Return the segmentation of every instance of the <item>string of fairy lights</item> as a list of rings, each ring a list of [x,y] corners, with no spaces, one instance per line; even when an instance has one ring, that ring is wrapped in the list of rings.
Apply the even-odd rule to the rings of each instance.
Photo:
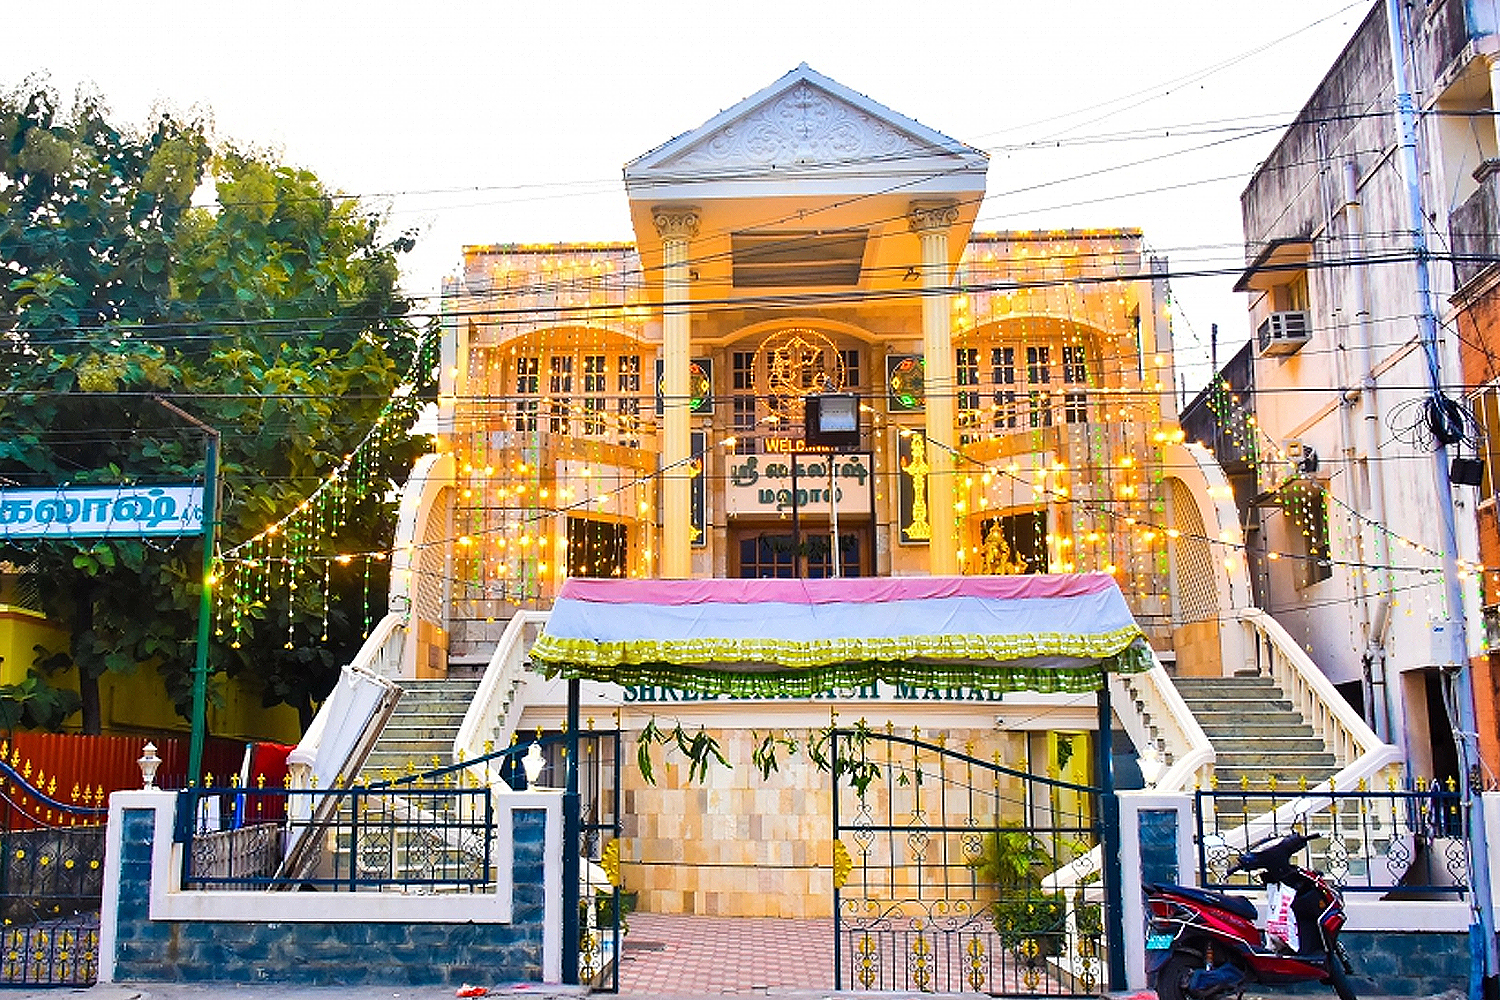
[[[440,361],[440,332],[430,327],[419,339],[410,366],[360,442],[298,506],[250,538],[219,551],[211,584],[215,591],[215,636],[237,649],[247,635],[256,609],[270,603],[280,589],[294,595],[301,587],[313,586],[319,594],[322,612],[320,640],[327,640],[332,597],[332,565],[362,563],[365,584],[363,632],[371,630],[369,592],[372,564],[388,559],[386,551],[329,552],[354,507],[372,494],[388,492],[392,484],[381,471],[393,446],[405,442],[425,403],[417,391]],[[295,646],[294,615],[288,615],[287,649]]]
[[[722,490],[732,463],[770,438],[795,432],[776,405],[769,383],[794,386],[838,367],[846,384],[872,403],[886,394],[873,352],[859,338],[827,330],[839,358],[781,357],[785,370],[732,344],[702,362],[703,391],[686,404],[661,401],[649,327],[655,316],[633,247],[622,244],[483,248],[469,252],[469,285],[485,298],[506,297],[504,314],[461,321],[456,366],[444,375],[453,419],[437,450],[451,452],[456,475],[451,527],[404,540],[414,588],[423,576],[448,575],[455,617],[503,618],[506,606],[544,605],[566,575],[652,577],[659,546],[657,420],[664,405],[692,405],[698,435],[692,461],[696,482]],[[1011,570],[1112,573],[1143,620],[1170,604],[1171,544],[1193,540],[1218,549],[1232,570],[1247,556],[1238,532],[1214,536],[1176,520],[1166,498],[1168,450],[1184,442],[1182,431],[1164,419],[1161,403],[1174,381],[1171,357],[1150,352],[1142,320],[1154,307],[1134,298],[1141,286],[1139,233],[1103,232],[976,236],[966,250],[951,305],[953,344],[960,353],[955,488],[960,566],[969,573]],[[385,560],[387,552],[328,552],[351,505],[387,483],[372,474],[389,445],[404,438],[420,407],[409,376],[360,445],[293,512],[220,555],[217,635],[236,646],[255,608],[279,589],[320,588],[326,637],[331,565]],[[1289,491],[1281,503],[1288,522],[1315,544],[1269,557],[1372,571],[1436,572],[1440,553],[1389,531],[1322,490]],[[903,482],[901,442],[921,429],[921,411],[868,405],[873,506],[892,511]],[[1213,384],[1207,402],[1232,447],[1252,468],[1287,460],[1225,383]],[[1039,548],[996,562],[992,536],[1017,517],[1036,519]],[[1398,553],[1434,564],[1375,566],[1357,556],[1360,527],[1383,531]],[[693,526],[703,543],[730,527],[721,505],[709,504],[714,521]],[[437,337],[424,338],[414,372],[436,364]],[[1340,529],[1313,541],[1324,523],[1322,503],[1336,508]],[[918,566],[921,551],[893,544],[892,560]],[[421,552],[451,549],[452,563],[422,559]]]

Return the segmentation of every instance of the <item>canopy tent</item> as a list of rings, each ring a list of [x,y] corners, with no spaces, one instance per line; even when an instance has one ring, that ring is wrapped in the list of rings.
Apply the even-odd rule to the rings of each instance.
[[[812,696],[837,688],[859,687],[878,681],[926,686],[971,686],[993,691],[1086,692],[1100,689],[1105,671],[1134,672],[1150,667],[1149,651],[1114,579],[1106,574],[831,579],[567,580],[530,655],[548,674],[633,685],[646,684],[741,697]]]

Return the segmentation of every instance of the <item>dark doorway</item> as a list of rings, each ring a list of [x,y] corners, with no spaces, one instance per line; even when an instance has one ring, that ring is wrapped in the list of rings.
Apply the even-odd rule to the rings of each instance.
[[[801,532],[800,543],[795,543],[793,534],[780,526],[768,530],[745,529],[731,533],[731,558],[730,575],[741,578],[832,578],[834,574],[833,548],[828,526],[813,524]],[[856,577],[868,575],[869,532],[861,527],[839,533],[839,576]]]
[[[573,577],[617,578],[625,576],[628,565],[628,526],[624,524],[583,518],[569,517],[567,524],[567,550],[568,574]]]
[[[1425,673],[1426,706],[1433,767],[1432,777],[1441,781],[1446,786],[1449,781],[1458,782],[1460,778],[1457,751],[1454,741],[1453,728],[1444,697],[1444,679],[1440,670],[1432,670]]]

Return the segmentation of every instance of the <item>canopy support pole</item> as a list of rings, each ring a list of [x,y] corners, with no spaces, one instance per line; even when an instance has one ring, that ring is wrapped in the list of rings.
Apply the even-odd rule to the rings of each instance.
[[[575,676],[568,681],[567,736],[565,743],[566,763],[566,780],[563,798],[562,919],[563,926],[562,979],[565,984],[579,985],[581,809],[578,785],[579,733],[581,681]]]
[[[1121,839],[1119,801],[1115,790],[1113,770],[1113,724],[1108,665],[1102,664],[1101,683],[1097,693],[1098,719],[1098,735],[1096,741],[1096,754],[1100,791],[1100,818],[1102,825],[1102,866],[1108,983],[1110,990],[1124,990],[1126,980],[1126,963],[1123,918],[1122,870],[1120,861]]]

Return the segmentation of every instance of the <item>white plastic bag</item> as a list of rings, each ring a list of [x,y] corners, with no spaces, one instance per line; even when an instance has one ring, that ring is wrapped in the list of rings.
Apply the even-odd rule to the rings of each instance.
[[[1267,947],[1279,950],[1288,950],[1294,953],[1299,950],[1299,938],[1296,918],[1292,908],[1295,892],[1293,888],[1279,883],[1271,882],[1266,885],[1267,910],[1268,916],[1265,931]]]

